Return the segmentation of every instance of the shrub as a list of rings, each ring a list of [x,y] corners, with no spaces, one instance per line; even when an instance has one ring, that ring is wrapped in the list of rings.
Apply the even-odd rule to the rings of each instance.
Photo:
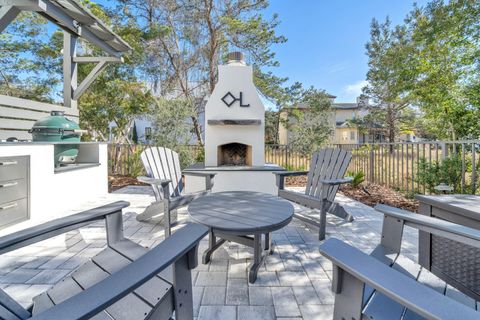
[[[461,158],[457,155],[452,155],[440,161],[427,162],[426,158],[421,158],[419,162],[419,170],[417,178],[417,182],[424,185],[427,190],[431,193],[435,193],[437,192],[434,188],[441,183],[444,183],[452,187],[454,192],[461,192],[462,162]]]
[[[354,188],[358,188],[358,187],[361,183],[365,181],[365,175],[363,171],[359,171],[355,173],[355,172],[354,172],[351,171],[347,172],[347,177],[352,177],[353,179],[351,183]]]
[[[284,167],[287,171],[306,171],[305,166],[301,165],[300,166],[296,166],[291,164],[285,164]]]
[[[127,166],[128,170],[128,174],[133,177],[137,177],[145,174],[144,167],[140,157],[143,150],[142,148],[135,148],[131,154],[129,156],[126,161]],[[127,150],[124,151],[128,152]]]

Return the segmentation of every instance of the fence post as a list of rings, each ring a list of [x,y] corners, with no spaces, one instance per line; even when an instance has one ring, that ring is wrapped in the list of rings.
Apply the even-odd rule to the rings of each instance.
[[[372,145],[370,152],[370,158],[369,162],[370,166],[370,176],[369,178],[371,183],[374,183],[375,178],[375,174],[374,170],[375,166],[375,161],[374,148]]]
[[[441,159],[444,160],[445,160],[445,159],[448,155],[448,151],[447,144],[444,142],[441,143],[442,154]]]
[[[289,144],[285,145],[285,166],[288,171],[288,145]]]

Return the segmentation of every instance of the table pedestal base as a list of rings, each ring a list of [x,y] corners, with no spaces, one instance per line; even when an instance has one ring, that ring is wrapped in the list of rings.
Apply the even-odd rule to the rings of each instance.
[[[250,283],[254,283],[257,278],[257,274],[260,267],[264,262],[266,257],[274,252],[274,248],[271,239],[271,233],[260,234],[255,234],[253,236],[243,236],[227,234],[215,231],[210,228],[209,235],[209,248],[204,252],[202,260],[203,264],[210,263],[212,254],[226,241],[230,241],[248,246],[254,248],[254,261],[250,264],[248,277]],[[262,235],[264,235],[264,240],[262,244]],[[217,237],[220,238],[217,242]]]

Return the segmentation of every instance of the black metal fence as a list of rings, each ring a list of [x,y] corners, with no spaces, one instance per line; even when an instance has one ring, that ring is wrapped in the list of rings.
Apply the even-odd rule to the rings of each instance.
[[[466,141],[438,141],[403,143],[348,144],[334,145],[332,146],[350,150],[353,156],[349,169],[351,173],[364,173],[366,181],[383,185],[408,194],[419,193],[432,193],[436,185],[444,183],[454,188],[453,192],[468,193],[477,193],[479,188],[478,178],[480,174],[480,140],[468,140]],[[111,144],[109,148],[109,173],[135,176],[143,174],[143,167],[140,160],[140,154],[147,145],[127,145]],[[304,155],[295,151],[290,145],[278,145],[266,144],[265,149],[265,160],[269,163],[274,163],[284,167],[288,170],[308,170],[311,155]],[[184,166],[203,159],[203,149],[197,146],[182,146],[180,151],[182,160]]]
[[[480,140],[467,140],[465,141],[432,141],[404,143],[381,143],[357,145],[337,145],[340,147],[352,151],[353,157],[349,169],[353,172],[363,172],[367,181],[379,184],[410,194],[417,193],[426,194],[435,192],[434,187],[443,182],[453,188],[452,192],[465,193],[478,193],[478,179],[480,171],[479,153]]]

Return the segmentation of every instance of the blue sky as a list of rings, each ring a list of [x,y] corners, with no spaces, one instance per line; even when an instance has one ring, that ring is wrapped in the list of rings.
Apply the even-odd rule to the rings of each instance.
[[[383,21],[388,15],[394,24],[400,24],[413,6],[414,2],[421,6],[428,2],[424,0],[413,1],[407,0],[270,0],[270,6],[266,11],[266,16],[277,12],[282,22],[278,28],[278,33],[288,37],[288,43],[273,47],[281,66],[275,69],[275,73],[280,76],[289,78],[291,82],[299,81],[306,86],[312,85],[317,88],[326,90],[337,97],[337,102],[353,102],[363,86],[368,68],[365,52],[365,44],[369,39],[370,24],[373,17]]]
[[[277,53],[277,59],[280,63],[280,67],[272,69],[276,75],[289,78],[289,83],[300,82],[306,87],[313,86],[319,89],[324,89],[331,94],[337,96],[336,102],[353,102],[360,93],[365,83],[366,73],[368,69],[368,60],[365,54],[365,44],[369,40],[370,24],[373,17],[383,21],[388,15],[394,24],[400,24],[416,2],[420,6],[425,5],[429,0],[279,0],[270,0],[270,5],[265,11],[265,16],[270,18],[273,13],[279,14],[280,24],[276,32],[289,38],[286,44],[275,45],[272,49]],[[94,0],[107,7],[112,4],[109,0]]]

